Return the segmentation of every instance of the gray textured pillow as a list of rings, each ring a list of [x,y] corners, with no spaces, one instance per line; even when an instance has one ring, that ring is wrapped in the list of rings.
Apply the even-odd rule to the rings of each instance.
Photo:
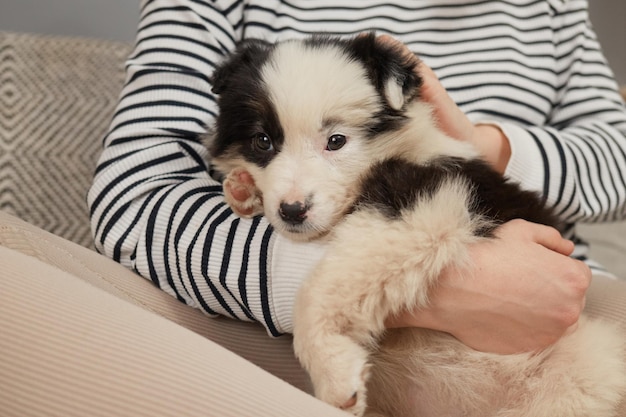
[[[85,246],[92,247],[86,203],[86,195],[101,148],[102,139],[108,127],[124,78],[124,62],[131,49],[131,45],[100,40],[46,36],[0,32],[0,209],[23,219],[48,231]]]

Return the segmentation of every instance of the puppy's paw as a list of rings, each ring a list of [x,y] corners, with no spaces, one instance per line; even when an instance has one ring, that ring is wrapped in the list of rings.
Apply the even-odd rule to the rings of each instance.
[[[323,372],[313,372],[311,376],[317,398],[358,417],[364,416],[367,406],[366,389],[366,383],[369,377],[371,366],[367,359],[367,352],[358,345],[349,346],[337,355],[333,355],[331,360],[327,362]]]
[[[339,408],[352,414],[359,417],[364,416],[367,408],[367,398],[366,383],[369,377],[370,369],[371,366],[368,362],[359,366],[360,371],[357,378],[355,378],[352,385],[353,393],[347,401],[340,401],[337,405]]]
[[[261,193],[256,187],[253,179],[249,172],[241,168],[236,168],[230,172],[224,181],[223,186],[225,199],[235,214],[241,217],[253,217],[263,213],[263,205]]]

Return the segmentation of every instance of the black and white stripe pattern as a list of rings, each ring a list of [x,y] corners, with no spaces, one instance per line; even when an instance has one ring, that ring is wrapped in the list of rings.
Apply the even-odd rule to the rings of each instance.
[[[262,322],[273,336],[291,330],[291,304],[298,285],[324,250],[313,244],[296,244],[274,234],[265,219],[241,220],[233,216],[223,199],[219,184],[208,175],[207,152],[198,139],[215,116],[216,106],[208,79],[216,63],[244,36],[276,40],[304,36],[318,31],[346,35],[372,30],[397,36],[435,70],[445,87],[471,120],[498,124],[510,139],[513,153],[507,174],[528,189],[540,191],[568,222],[624,219],[626,208],[626,182],[622,174],[626,168],[626,111],[588,20],[586,0],[455,0],[416,2],[408,0],[386,1],[288,0],[213,1],[203,0],[147,0],[142,2],[142,16],[135,49],[128,62],[127,82],[108,135],[89,199],[97,249],[149,278],[174,297],[209,313]],[[576,254],[584,257],[586,250],[582,244]]]

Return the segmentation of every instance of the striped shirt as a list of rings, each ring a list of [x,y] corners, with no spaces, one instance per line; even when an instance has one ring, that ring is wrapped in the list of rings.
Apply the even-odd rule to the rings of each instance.
[[[527,189],[539,191],[567,223],[617,220],[626,218],[626,113],[615,83],[588,19],[586,0],[394,0],[143,0],[136,46],[127,63],[127,80],[111,124],[88,198],[97,250],[139,273],[179,300],[214,315],[261,322],[272,336],[292,331],[291,312],[295,291],[324,252],[322,244],[294,243],[274,233],[264,218],[238,219],[225,204],[220,184],[210,177],[207,151],[198,139],[213,122],[217,105],[208,80],[215,66],[243,37],[256,37],[274,41],[324,32],[345,36],[372,30],[399,38],[433,68],[454,100],[473,122],[496,123],[508,137],[513,152],[506,174]],[[576,255],[584,258],[587,246],[579,244]]]

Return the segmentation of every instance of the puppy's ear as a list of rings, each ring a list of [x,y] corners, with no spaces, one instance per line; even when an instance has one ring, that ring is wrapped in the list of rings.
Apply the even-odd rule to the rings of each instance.
[[[422,84],[422,79],[416,70],[419,63],[418,58],[411,54],[407,54],[401,45],[395,44],[391,41],[384,41],[376,37],[375,33],[362,34],[350,40],[348,46],[354,57],[363,63],[373,84],[390,107],[395,110],[400,110],[409,102],[419,95],[419,90]]]
[[[261,63],[266,60],[269,53],[272,47],[270,43],[260,39],[254,39],[250,38],[239,42],[236,47],[235,51],[230,55],[216,67],[210,79],[212,86],[212,92],[216,94],[220,94],[228,87],[233,76],[239,72],[254,71],[259,68]]]

